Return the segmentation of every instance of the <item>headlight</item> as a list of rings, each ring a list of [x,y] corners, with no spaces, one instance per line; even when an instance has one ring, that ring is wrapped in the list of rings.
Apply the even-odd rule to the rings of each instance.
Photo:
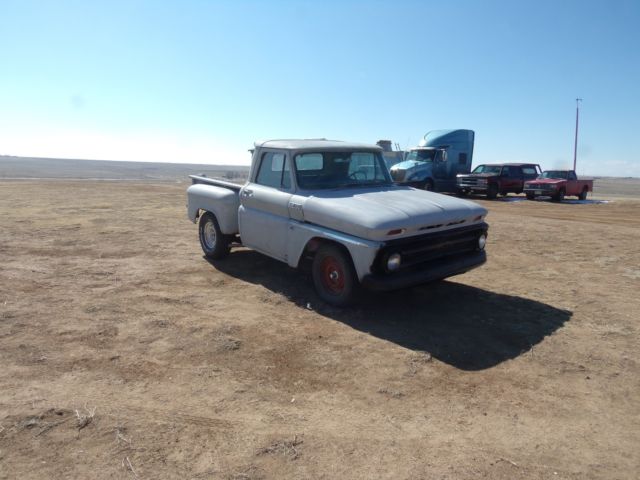
[[[399,269],[401,262],[401,255],[398,253],[393,253],[388,257],[387,262],[387,269],[390,271],[394,271],[398,269]]]
[[[486,234],[482,234],[478,239],[478,248],[481,250],[485,249],[487,237]]]

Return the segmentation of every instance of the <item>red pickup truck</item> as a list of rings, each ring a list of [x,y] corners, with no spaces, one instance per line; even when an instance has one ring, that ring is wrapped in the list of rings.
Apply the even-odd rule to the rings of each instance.
[[[565,196],[576,196],[581,200],[586,200],[588,192],[593,191],[593,180],[579,180],[574,170],[549,170],[542,173],[537,179],[525,182],[524,189],[527,199],[532,200],[539,196],[549,196],[555,201],[562,201]]]

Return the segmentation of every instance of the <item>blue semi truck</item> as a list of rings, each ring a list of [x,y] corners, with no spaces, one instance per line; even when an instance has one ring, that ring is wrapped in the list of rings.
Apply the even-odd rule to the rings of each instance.
[[[474,131],[462,129],[429,131],[423,138],[418,146],[411,149],[406,153],[404,160],[391,166],[390,172],[394,182],[427,190],[441,192],[457,192],[456,175],[460,173],[467,173],[471,170],[474,142]]]

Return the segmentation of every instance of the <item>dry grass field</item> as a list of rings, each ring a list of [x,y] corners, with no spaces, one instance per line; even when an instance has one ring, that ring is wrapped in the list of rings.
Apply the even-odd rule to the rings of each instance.
[[[640,470],[640,204],[636,189],[607,204],[479,201],[490,210],[489,262],[480,269],[441,283],[383,295],[367,296],[362,306],[341,311],[320,304],[307,275],[247,250],[236,250],[228,259],[211,264],[202,257],[195,227],[185,218],[185,182],[0,180],[0,479],[106,478],[137,479],[470,479],[636,479]]]

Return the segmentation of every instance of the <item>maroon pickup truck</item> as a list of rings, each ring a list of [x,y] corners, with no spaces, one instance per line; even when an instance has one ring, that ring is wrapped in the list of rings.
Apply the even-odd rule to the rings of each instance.
[[[549,196],[555,201],[562,201],[565,196],[576,196],[581,200],[586,200],[589,191],[593,192],[593,180],[579,180],[574,170],[549,170],[542,173],[537,179],[529,181],[525,183],[524,191],[528,199],[532,200],[539,196]]]
[[[465,174],[458,174],[456,179],[458,195],[462,196],[471,193],[479,193],[486,194],[488,199],[495,199],[499,193],[505,197],[509,193],[515,193],[519,194],[523,192],[525,182],[535,179],[541,172],[540,166],[536,164],[520,163],[507,163],[503,164],[485,164],[477,166],[471,173]]]

